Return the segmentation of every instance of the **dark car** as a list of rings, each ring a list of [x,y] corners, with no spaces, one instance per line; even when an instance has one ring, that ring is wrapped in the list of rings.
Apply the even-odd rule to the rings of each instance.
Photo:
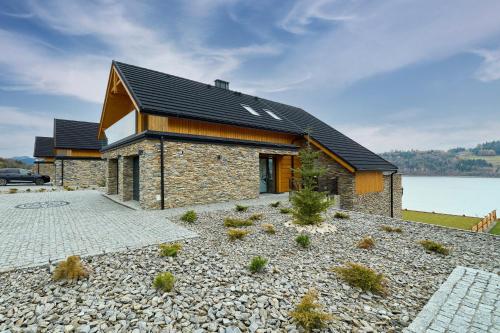
[[[0,186],[4,186],[10,183],[34,183],[37,185],[42,185],[50,181],[50,177],[38,174],[28,170],[17,168],[4,168],[0,170]]]

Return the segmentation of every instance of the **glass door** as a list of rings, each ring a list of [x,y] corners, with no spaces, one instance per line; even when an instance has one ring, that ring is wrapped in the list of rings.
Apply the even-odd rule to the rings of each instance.
[[[274,157],[267,156],[265,157],[260,157],[259,162],[260,184],[260,193],[275,193],[275,168]]]

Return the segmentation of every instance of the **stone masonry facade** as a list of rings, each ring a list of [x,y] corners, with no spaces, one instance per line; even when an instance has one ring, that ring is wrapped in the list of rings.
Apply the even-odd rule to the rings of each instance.
[[[101,159],[57,159],[55,162],[55,185],[61,186],[78,187],[95,187],[93,186],[101,187],[105,186],[105,173],[106,161]]]
[[[35,162],[32,168],[32,171],[41,175],[50,176],[52,181],[55,176],[55,166],[53,162]]]

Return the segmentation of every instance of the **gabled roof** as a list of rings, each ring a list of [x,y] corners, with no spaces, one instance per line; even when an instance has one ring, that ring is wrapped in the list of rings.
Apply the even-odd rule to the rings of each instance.
[[[107,139],[98,140],[97,136],[98,136],[99,123],[87,122],[70,120],[54,119],[54,148],[67,149],[99,150],[107,144]]]
[[[36,157],[54,157],[54,139],[51,137],[42,137],[36,136],[35,139],[34,149],[34,153],[33,156]]]
[[[310,133],[311,138],[332,153],[338,156],[355,170],[378,170],[383,171],[398,170],[395,166],[318,119],[302,109],[234,91],[229,90],[163,73],[119,62],[113,61],[113,65],[138,107],[140,112],[170,116],[203,120],[212,122],[256,128],[302,135]],[[251,115],[242,105],[248,105],[257,112],[260,116]],[[271,111],[281,119],[276,119],[269,114],[265,110]]]

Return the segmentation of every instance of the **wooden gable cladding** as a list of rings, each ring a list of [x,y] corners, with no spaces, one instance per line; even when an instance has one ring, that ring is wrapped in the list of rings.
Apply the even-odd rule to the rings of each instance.
[[[101,152],[97,150],[93,150],[73,149],[55,149],[55,152],[56,156],[75,157],[101,157]]]
[[[356,194],[363,194],[368,193],[379,192],[383,191],[384,187],[383,173],[379,171],[358,171],[355,175],[355,186]]]
[[[147,115],[146,128],[149,130],[185,134],[204,136],[225,138],[281,144],[291,144],[296,136],[289,134],[257,129],[215,123],[188,119],[157,116],[153,115]]]
[[[131,112],[131,111],[139,109],[123,82],[115,68],[112,65],[108,81],[108,84],[99,127],[99,139],[103,138],[104,132],[107,129]]]

